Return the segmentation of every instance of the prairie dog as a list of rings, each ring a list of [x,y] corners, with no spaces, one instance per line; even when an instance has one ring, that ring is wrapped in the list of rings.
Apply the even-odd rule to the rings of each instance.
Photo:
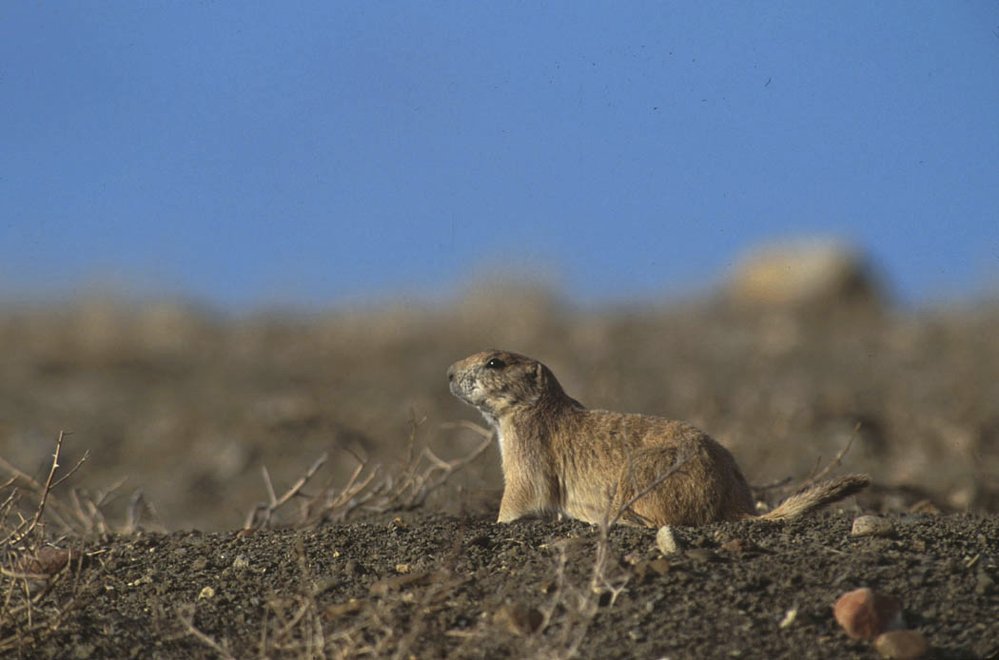
[[[498,435],[505,484],[497,522],[505,523],[533,513],[558,512],[592,524],[613,519],[618,512],[623,523],[653,527],[749,519],[773,521],[793,518],[859,491],[869,483],[867,475],[850,475],[817,483],[794,494],[768,513],[757,516],[749,486],[729,450],[692,425],[659,417],[588,409],[566,394],[551,370],[535,359],[509,352],[494,350],[474,354],[451,365],[447,372],[451,394],[478,409]]]

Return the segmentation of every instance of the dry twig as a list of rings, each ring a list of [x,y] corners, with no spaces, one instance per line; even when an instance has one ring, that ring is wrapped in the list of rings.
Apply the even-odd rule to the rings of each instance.
[[[196,627],[193,622],[194,614],[192,605],[186,608],[178,608],[177,612],[177,616],[181,624],[188,633],[196,639],[214,651],[221,657],[226,660],[235,660],[235,657],[222,645]]]
[[[266,466],[260,467],[267,490],[269,502],[257,504],[249,513],[244,524],[244,530],[256,529],[268,527],[275,512],[296,496],[300,494],[302,489],[321,467],[326,463],[328,456],[324,453],[312,464],[305,474],[296,481],[282,496],[278,497],[275,492]]]
[[[413,510],[422,506],[429,495],[446,484],[453,475],[483,454],[492,441],[492,432],[470,422],[444,425],[445,428],[461,427],[471,430],[483,437],[483,441],[466,455],[450,460],[444,460],[428,447],[417,448],[417,432],[423,421],[413,418],[408,443],[407,458],[397,472],[387,474],[380,464],[369,468],[367,462],[355,456],[359,463],[344,486],[338,489],[328,484],[318,496],[308,499],[301,517],[302,524],[312,524],[325,520],[343,520],[356,510],[380,512]]]
[[[78,469],[86,459],[86,455],[70,470],[57,479],[59,464],[65,433],[59,433],[46,481],[42,484],[3,460],[3,467],[13,475],[0,489],[11,488],[0,505],[0,608],[0,654],[15,651],[22,654],[36,643],[58,630],[80,603],[83,557],[75,551],[44,546],[46,521],[60,505],[52,495],[53,491]],[[15,486],[20,481],[39,496],[32,515],[26,517],[19,512],[20,495]],[[68,579],[73,581],[69,589],[59,589],[62,594],[58,600],[52,598],[56,586]]]
[[[88,458],[89,451],[64,475],[56,481],[55,476],[59,468],[59,460],[64,439],[67,434],[60,430],[57,440],[52,462],[44,485],[40,485],[21,471],[4,462],[4,467],[8,468],[13,474],[12,479],[22,478],[27,480],[30,485],[40,492],[40,501],[30,522],[24,520],[8,533],[0,543],[7,546],[16,546],[33,533],[41,522],[49,500],[49,496],[53,489],[62,483],[70,476],[77,471]]]
[[[857,422],[846,445],[842,448],[830,463],[822,469],[817,472],[813,469],[813,473],[802,485],[802,487],[813,484],[821,480],[834,469],[842,465],[842,461],[851,448],[862,426],[862,422]]]

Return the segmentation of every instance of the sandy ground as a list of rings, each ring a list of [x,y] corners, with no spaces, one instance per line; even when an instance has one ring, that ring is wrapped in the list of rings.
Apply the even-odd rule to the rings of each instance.
[[[407,657],[877,657],[869,643],[849,640],[832,618],[832,605],[842,592],[867,585],[902,599],[906,626],[924,633],[938,657],[995,657],[999,649],[999,341],[999,306],[990,303],[904,312],[867,306],[746,311],[712,299],[657,307],[575,310],[547,293],[527,290],[506,295],[500,308],[480,292],[450,306],[228,318],[180,305],[130,306],[103,301],[0,312],[0,457],[25,473],[0,493],[5,498],[18,486],[18,504],[2,510],[7,537],[21,513],[30,519],[38,500],[28,478],[43,483],[58,430],[66,430],[62,472],[89,451],[87,462],[52,494],[42,529],[6,549],[0,649],[21,657],[328,657],[364,655]],[[571,521],[531,520],[504,527],[492,523],[502,483],[495,446],[445,475],[424,448],[446,462],[468,455],[483,442],[474,412],[448,396],[444,371],[451,361],[493,345],[543,358],[573,396],[594,407],[653,413],[692,421],[731,447],[762,501],[775,501],[791,487],[852,443],[839,471],[867,471],[876,482],[869,492],[815,517],[783,525],[723,524],[678,531],[684,551],[666,559],[655,547],[655,531],[615,527],[604,543],[599,529]],[[239,532],[256,505],[269,499],[263,467],[279,498],[325,453],[326,458],[301,490],[252,533]],[[73,552],[68,568],[25,578],[23,557],[36,552],[43,538]],[[888,537],[852,538],[850,523],[859,512],[884,513],[894,524]]]

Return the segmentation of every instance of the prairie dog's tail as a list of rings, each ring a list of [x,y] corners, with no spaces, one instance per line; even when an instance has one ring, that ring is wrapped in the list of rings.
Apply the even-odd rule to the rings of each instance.
[[[767,521],[776,521],[792,519],[811,511],[829,504],[860,491],[870,483],[870,479],[868,475],[854,474],[824,481],[803,488],[787,498],[771,511],[753,519]]]

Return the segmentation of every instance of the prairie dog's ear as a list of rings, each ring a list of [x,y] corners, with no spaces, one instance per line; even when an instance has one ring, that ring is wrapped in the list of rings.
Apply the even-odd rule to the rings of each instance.
[[[546,380],[545,371],[545,367],[540,362],[536,362],[532,370],[532,376],[535,383],[540,386],[545,384]]]

